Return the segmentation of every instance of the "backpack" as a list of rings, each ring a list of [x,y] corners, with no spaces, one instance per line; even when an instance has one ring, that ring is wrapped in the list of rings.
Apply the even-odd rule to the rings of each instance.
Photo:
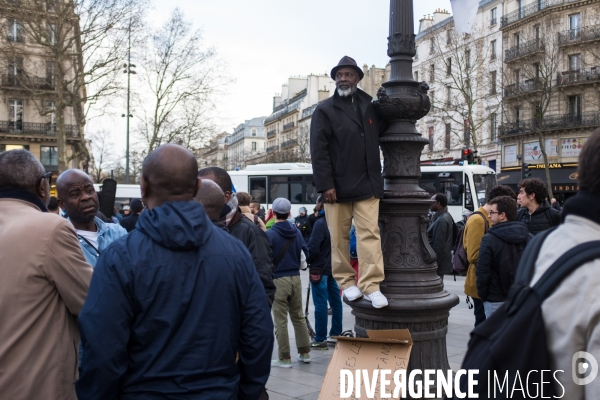
[[[452,240],[453,248],[455,248],[458,240],[459,240],[459,235],[462,234],[462,229],[459,229],[456,223],[453,220],[452,227]],[[464,225],[463,228],[464,230]]]
[[[454,224],[454,228],[458,230],[458,240],[455,245],[452,258],[453,270],[457,273],[463,275],[467,272],[469,265],[468,258],[466,252],[464,248],[464,231],[466,224],[459,231],[456,224]],[[472,218],[473,215],[478,214],[484,219],[485,226],[484,230],[484,234],[488,232],[489,226],[486,218],[481,212],[477,211],[472,214],[470,218]]]
[[[541,306],[543,302],[566,277],[581,265],[600,257],[600,241],[593,241],[581,244],[569,250],[555,261],[533,287],[529,286],[539,252],[544,240],[554,229],[549,229],[533,238],[527,247],[519,264],[515,280],[503,305],[484,322],[472,331],[467,351],[461,369],[479,369],[478,384],[474,388],[474,393],[479,394],[479,398],[505,398],[522,399],[529,398],[527,393],[544,393],[545,398],[555,397],[554,380],[548,370],[552,370]],[[501,393],[493,391],[495,378],[501,383],[507,376],[507,383]],[[459,386],[465,393],[468,385],[467,377],[462,375]],[[524,390],[515,390],[511,396],[503,390],[512,390],[513,385]],[[501,387],[495,385],[499,392]],[[542,371],[546,372],[545,378]]]

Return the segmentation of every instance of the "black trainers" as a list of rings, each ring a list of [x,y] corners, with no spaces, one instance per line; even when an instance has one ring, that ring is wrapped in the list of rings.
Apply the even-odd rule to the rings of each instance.
[[[326,341],[320,342],[313,340],[310,345],[311,350],[328,350],[329,348]]]

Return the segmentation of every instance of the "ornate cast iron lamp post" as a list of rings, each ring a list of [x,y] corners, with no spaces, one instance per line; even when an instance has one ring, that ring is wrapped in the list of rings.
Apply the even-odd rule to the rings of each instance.
[[[416,55],[412,0],[391,0],[388,45],[391,67],[390,80],[384,83],[374,104],[378,114],[390,124],[380,139],[380,144],[384,157],[385,196],[380,205],[380,221],[385,268],[385,279],[380,288],[389,300],[389,306],[381,309],[375,309],[365,300],[350,302],[356,318],[355,329],[358,336],[366,336],[366,329],[395,329],[408,328],[415,342],[413,348],[408,369],[449,369],[446,348],[446,338],[449,310],[459,302],[458,297],[444,290],[442,282],[436,273],[435,254],[429,245],[426,231],[428,219],[426,215],[432,202],[428,193],[417,186],[420,175],[420,157],[423,147],[429,142],[416,130],[415,122],[429,113],[430,103],[427,93],[428,84],[414,81],[412,71],[412,58]]]

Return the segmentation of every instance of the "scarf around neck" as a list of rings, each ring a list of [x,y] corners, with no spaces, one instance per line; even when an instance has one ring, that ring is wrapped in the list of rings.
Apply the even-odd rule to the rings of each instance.
[[[15,199],[25,201],[30,203],[34,205],[39,208],[43,212],[48,212],[46,205],[44,204],[38,196],[29,191],[25,189],[19,188],[12,188],[10,189],[6,189],[0,190],[0,198]]]

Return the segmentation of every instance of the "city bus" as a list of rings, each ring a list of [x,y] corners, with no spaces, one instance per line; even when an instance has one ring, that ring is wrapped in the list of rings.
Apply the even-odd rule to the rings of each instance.
[[[314,185],[312,170],[312,165],[305,163],[278,163],[276,164],[264,164],[250,165],[246,169],[238,171],[229,171],[236,191],[248,192],[254,199],[258,200],[265,209],[269,208],[275,198],[282,197],[289,199],[292,204],[292,216],[296,216],[300,207],[305,207],[310,215],[314,207],[318,194]],[[490,168],[479,165],[456,165],[452,162],[447,164],[421,166],[422,176],[418,184],[432,196],[437,193],[445,193],[448,198],[448,209],[455,221],[460,221],[464,210],[476,211],[485,201],[486,195],[496,183],[496,172]]]
[[[281,197],[289,199],[292,205],[291,213],[293,217],[298,216],[300,207],[305,207],[308,214],[312,213],[317,199],[319,195],[316,191],[313,180],[312,165],[307,163],[274,163],[270,164],[264,164],[248,165],[245,170],[235,171],[228,171],[231,177],[236,192],[248,192],[254,200],[258,200],[266,210],[276,198]]]

